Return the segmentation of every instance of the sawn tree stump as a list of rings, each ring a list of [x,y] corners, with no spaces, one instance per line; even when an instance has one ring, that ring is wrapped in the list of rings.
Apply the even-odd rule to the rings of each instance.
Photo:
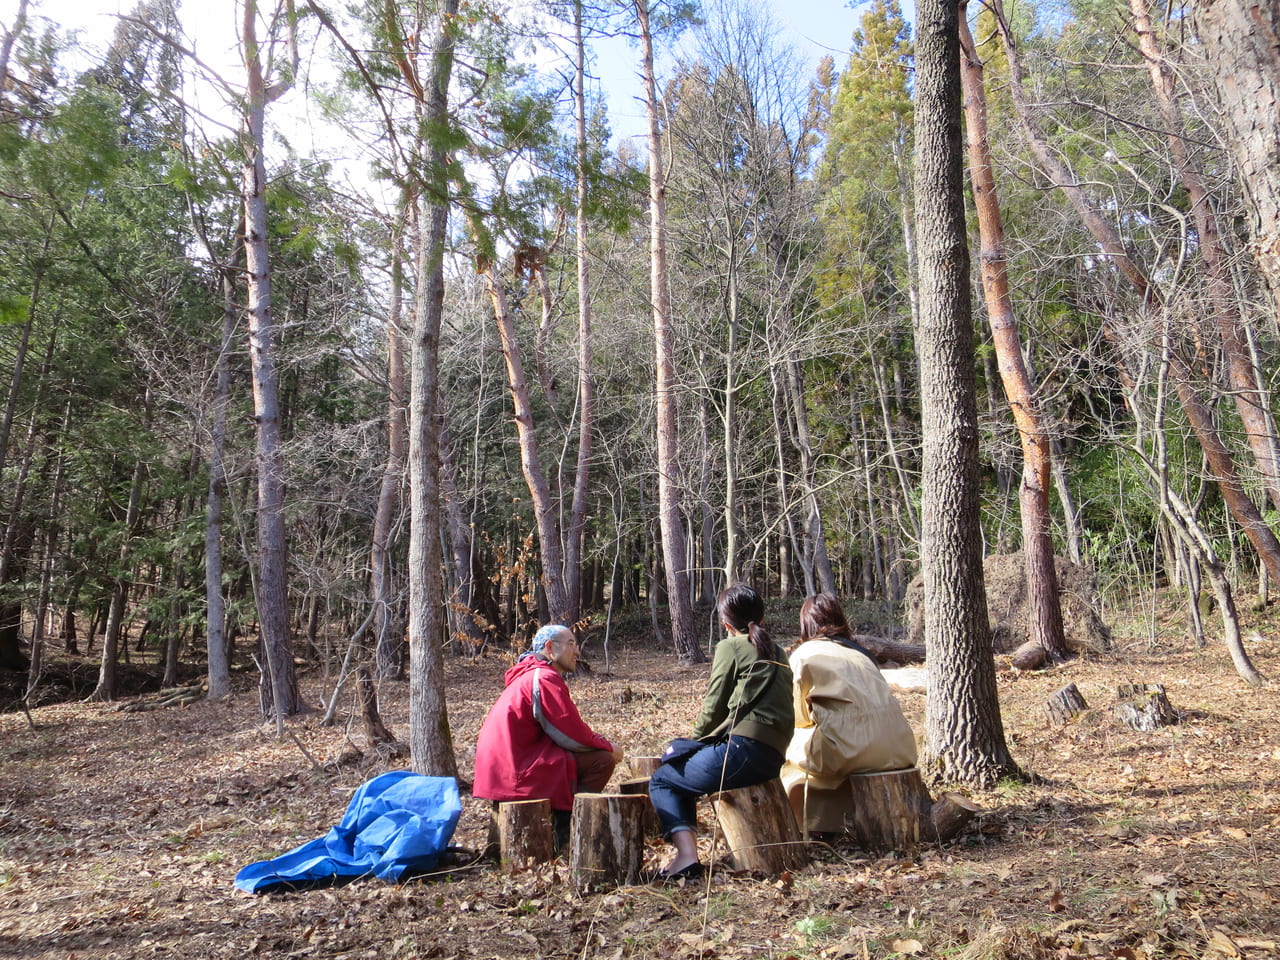
[[[623,781],[649,778],[662,763],[661,757],[627,757],[620,768],[619,775]]]
[[[1119,685],[1117,693],[1120,701],[1114,707],[1116,717],[1124,724],[1135,731],[1150,732],[1160,727],[1177,723],[1178,718],[1166,695],[1164,687],[1159,684],[1141,684],[1127,683]]]
[[[646,809],[642,819],[642,825],[646,836],[656,837],[660,835],[661,831],[660,823],[656,811],[652,806],[648,793],[650,780],[648,776],[624,779],[619,785],[619,793],[626,795],[636,795],[643,796],[646,801]]]
[[[931,821],[932,798],[924,784],[918,768],[913,767],[905,770],[850,775],[849,781],[852,794],[852,820],[853,833],[861,846],[875,854],[893,851],[908,852],[917,847],[923,839],[933,839],[923,826]]]
[[[849,780],[853,806],[851,818],[853,833],[861,846],[873,853],[908,852],[923,842],[943,843],[953,838],[982,809],[961,795],[951,792],[943,793],[935,802],[924,784],[917,767],[904,770],[850,775]]]
[[[645,838],[644,813],[653,809],[646,795],[583,793],[575,796],[570,837],[570,872],[575,887],[584,890],[638,883],[641,879]]]
[[[780,780],[776,778],[761,784],[722,792],[709,796],[736,869],[757,871],[773,876],[803,866],[808,862],[808,852],[802,840],[795,816]]]
[[[533,864],[547,862],[554,859],[554,832],[552,823],[550,801],[545,799],[535,799],[499,803],[496,818],[500,862],[504,868],[511,870],[527,868]]]
[[[1080,713],[1088,709],[1088,704],[1074,683],[1069,683],[1054,694],[1044,705],[1046,713],[1051,723],[1055,726],[1061,726],[1067,723]]]

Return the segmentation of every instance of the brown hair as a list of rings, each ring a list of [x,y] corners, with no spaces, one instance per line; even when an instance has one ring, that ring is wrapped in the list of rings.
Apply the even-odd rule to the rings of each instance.
[[[832,593],[821,593],[806,598],[801,607],[799,616],[800,624],[800,642],[818,638],[841,637],[852,639],[852,633],[838,598]]]

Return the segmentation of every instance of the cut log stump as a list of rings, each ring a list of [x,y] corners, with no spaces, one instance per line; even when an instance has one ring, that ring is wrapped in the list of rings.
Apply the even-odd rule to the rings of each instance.
[[[554,859],[554,834],[550,801],[545,799],[535,799],[499,803],[496,815],[499,855],[500,862],[505,869],[514,870],[525,869],[534,864],[548,862]]]
[[[857,774],[850,776],[853,809],[851,818],[854,835],[863,848],[877,854],[891,851],[908,852],[915,849],[922,841],[932,839],[924,825],[932,822],[931,816],[933,801],[917,767],[904,770]]]
[[[580,890],[592,890],[639,883],[641,879],[645,841],[644,814],[653,809],[646,795],[583,793],[575,796],[570,837],[570,871],[573,883]]]
[[[639,795],[644,797],[646,801],[646,809],[642,819],[642,824],[645,835],[651,837],[660,836],[661,832],[660,822],[649,798],[649,784],[651,779],[647,776],[624,779],[619,785],[618,792],[625,795]]]
[[[1020,645],[1011,656],[1011,664],[1014,668],[1027,671],[1039,669],[1048,659],[1047,651],[1038,641],[1030,640]]]
[[[739,788],[711,795],[710,799],[736,869],[755,871],[774,876],[804,866],[808,861],[808,852],[802,841],[795,816],[780,780],[776,778],[757,785]]]
[[[1088,704],[1074,683],[1069,683],[1054,694],[1045,704],[1045,710],[1051,724],[1055,726],[1061,726],[1071,721],[1075,716],[1088,709]]]
[[[1163,686],[1159,684],[1141,684],[1128,683],[1119,685],[1117,693],[1119,699],[1114,709],[1117,719],[1135,731],[1150,732],[1164,726],[1178,723],[1178,716],[1168,699]]]
[[[941,844],[957,836],[981,809],[977,804],[959,794],[952,792],[944,792],[938,799],[934,801],[930,810],[930,824],[926,834],[927,838]]]
[[[623,781],[649,778],[662,763],[661,757],[629,757],[624,760],[619,770],[619,775]]]

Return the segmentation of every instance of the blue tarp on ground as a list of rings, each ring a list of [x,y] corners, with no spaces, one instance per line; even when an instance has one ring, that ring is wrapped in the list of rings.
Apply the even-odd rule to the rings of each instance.
[[[396,883],[432,869],[448,845],[462,810],[457,783],[453,778],[430,777],[403,770],[383,774],[358,787],[340,823],[325,835],[278,857],[243,867],[235,878],[235,887],[250,893],[265,893],[330,885],[368,875]]]

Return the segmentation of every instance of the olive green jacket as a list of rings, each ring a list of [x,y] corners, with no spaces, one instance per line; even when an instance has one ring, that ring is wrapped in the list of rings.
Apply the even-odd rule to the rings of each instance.
[[[784,754],[794,729],[794,708],[792,690],[792,674],[785,653],[774,643],[773,658],[761,659],[747,635],[732,634],[716,646],[708,688],[701,713],[692,732],[696,739],[727,732],[757,740]],[[752,708],[743,714],[743,708],[748,706]]]

